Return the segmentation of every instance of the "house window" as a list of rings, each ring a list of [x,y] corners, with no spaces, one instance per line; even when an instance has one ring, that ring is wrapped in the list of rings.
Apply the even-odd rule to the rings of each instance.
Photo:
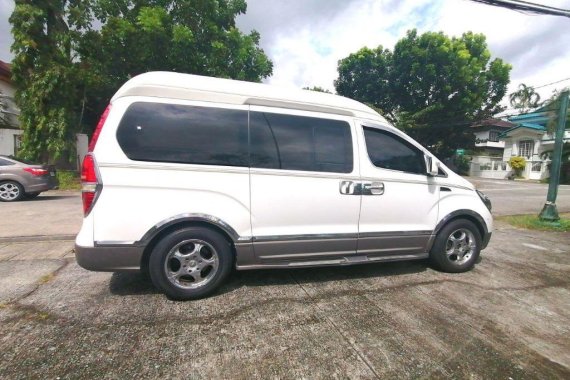
[[[21,134],[16,134],[12,137],[14,137],[14,155],[17,155],[21,147],[22,143],[22,138]]]
[[[534,148],[534,142],[531,140],[524,140],[519,142],[519,156],[529,159],[532,157]]]
[[[489,134],[489,140],[487,141],[494,142],[498,142],[499,140],[499,134],[501,134],[497,131],[490,131]]]

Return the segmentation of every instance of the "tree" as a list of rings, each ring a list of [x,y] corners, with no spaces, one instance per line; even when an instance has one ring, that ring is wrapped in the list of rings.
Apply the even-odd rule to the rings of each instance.
[[[82,5],[80,1],[53,0],[41,2],[16,0],[15,10],[10,18],[14,40],[12,51],[15,55],[12,65],[13,80],[17,90],[14,98],[20,109],[20,124],[24,131],[22,139],[21,154],[26,157],[46,161],[66,153],[69,149],[75,120],[72,111],[76,95],[76,86],[77,74],[72,55],[72,41],[68,24],[76,21],[68,15]]]
[[[259,46],[260,35],[255,31],[245,35],[235,27],[235,17],[247,10],[245,0],[53,0],[40,2],[28,0],[18,0],[10,20],[14,37],[13,51],[15,55],[12,70],[17,90],[16,101],[21,109],[21,126],[24,130],[23,152],[28,158],[49,160],[67,154],[76,131],[91,132],[103,110],[113,94],[125,81],[140,73],[156,70],[172,71],[253,81],[259,81],[272,73],[272,63]]]
[[[327,89],[318,86],[314,86],[312,87],[303,87],[304,90],[306,90],[320,92],[331,94],[333,93]]]
[[[85,84],[86,104],[84,117],[86,124],[92,128],[111,97],[121,84],[140,73],[157,70],[172,71],[258,82],[272,73],[272,63],[259,46],[260,35],[255,30],[246,36],[235,27],[235,16],[246,12],[246,3],[242,0],[203,0],[199,1],[149,0],[93,0],[92,15],[104,25],[99,30],[91,29],[81,36],[79,47],[81,63],[85,70]]]
[[[499,104],[506,92],[511,66],[500,59],[491,60],[484,35],[468,32],[457,38],[450,38],[442,33],[429,32],[419,35],[415,29],[399,40],[392,51],[379,46],[375,49],[364,48],[339,61],[339,77],[334,84],[339,94],[364,102],[380,110],[385,117],[441,157],[448,157],[459,147],[467,148],[474,143],[473,135],[467,127],[472,121],[490,116],[502,110]]]
[[[531,109],[538,107],[541,99],[540,94],[536,93],[534,87],[525,85],[526,84],[521,83],[518,90],[514,92],[509,95],[509,101],[511,105],[515,108],[520,110],[523,112],[527,112]]]

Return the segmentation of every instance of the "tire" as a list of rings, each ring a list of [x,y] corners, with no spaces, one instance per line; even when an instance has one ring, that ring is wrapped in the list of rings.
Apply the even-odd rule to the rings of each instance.
[[[439,269],[445,272],[454,273],[466,272],[472,269],[479,256],[482,245],[482,240],[481,235],[477,227],[470,221],[463,219],[458,219],[452,221],[443,227],[436,237],[435,241],[430,253],[430,262]]]
[[[197,227],[190,227],[174,231],[162,238],[154,248],[149,259],[149,272],[153,284],[170,298],[176,300],[189,300],[202,298],[211,294],[216,290],[230,273],[233,263],[233,257],[230,243],[220,234],[210,229]]]
[[[22,186],[18,182],[12,181],[5,181],[0,183],[0,201],[8,202],[12,202],[20,200],[24,197],[24,190]]]
[[[34,199],[40,195],[40,192],[35,192],[33,193],[25,193],[25,198],[30,199]]]

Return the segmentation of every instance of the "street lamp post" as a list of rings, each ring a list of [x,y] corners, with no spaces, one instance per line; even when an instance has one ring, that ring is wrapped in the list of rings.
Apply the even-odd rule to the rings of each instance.
[[[539,215],[539,219],[547,221],[557,221],[560,219],[558,213],[556,205],[556,201],[560,177],[561,163],[561,159],[563,147],[563,143],[568,105],[569,99],[569,95],[568,91],[564,91],[560,96],[560,108],[558,114],[557,126],[556,128],[554,149],[552,158],[548,191],[547,200],[542,210]]]

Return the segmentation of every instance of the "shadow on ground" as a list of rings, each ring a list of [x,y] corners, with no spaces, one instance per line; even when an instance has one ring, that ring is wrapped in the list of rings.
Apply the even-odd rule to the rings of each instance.
[[[331,267],[292,269],[278,269],[233,271],[223,285],[213,296],[229,293],[245,286],[250,287],[271,286],[303,284],[312,284],[343,281],[360,279],[388,277],[420,273],[426,271],[429,266],[427,260],[417,260],[419,261],[395,262]],[[124,296],[159,294],[159,290],[154,287],[149,277],[141,273],[123,272],[117,272],[112,275],[109,285],[110,292],[115,295]]]

